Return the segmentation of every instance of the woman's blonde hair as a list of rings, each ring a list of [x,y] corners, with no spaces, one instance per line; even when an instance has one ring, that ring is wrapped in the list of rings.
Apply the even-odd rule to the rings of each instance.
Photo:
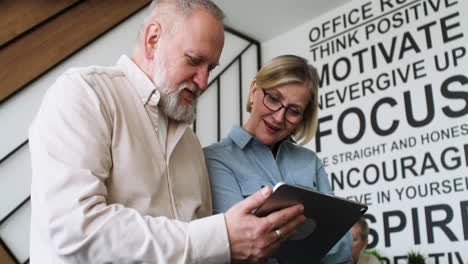
[[[302,122],[298,124],[292,135],[295,141],[300,145],[307,144],[314,136],[317,128],[318,110],[318,89],[319,79],[317,71],[312,65],[308,64],[307,60],[301,57],[293,55],[283,55],[274,58],[265,64],[258,72],[255,77],[257,88],[264,89],[268,89],[292,83],[305,84],[310,90],[310,100],[305,109]],[[252,107],[251,98],[249,93],[246,109],[250,114]]]

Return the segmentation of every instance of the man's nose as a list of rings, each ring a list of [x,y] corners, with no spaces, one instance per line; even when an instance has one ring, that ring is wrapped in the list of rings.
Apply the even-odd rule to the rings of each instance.
[[[202,68],[201,67],[196,73],[193,80],[195,82],[202,92],[206,90],[207,88],[208,83],[209,73],[208,69]]]

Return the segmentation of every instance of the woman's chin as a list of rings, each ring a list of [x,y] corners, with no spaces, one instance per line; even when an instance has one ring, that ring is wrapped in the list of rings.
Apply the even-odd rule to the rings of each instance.
[[[263,135],[257,136],[257,138],[258,140],[265,145],[270,146],[271,146],[278,142],[277,138],[266,134],[261,134]]]

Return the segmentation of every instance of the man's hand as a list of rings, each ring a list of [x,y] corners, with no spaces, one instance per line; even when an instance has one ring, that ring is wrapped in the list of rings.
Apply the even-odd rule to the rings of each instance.
[[[279,248],[282,242],[286,241],[290,237],[295,234],[297,227],[304,222],[306,218],[303,214],[303,205],[297,205],[280,210],[265,217],[258,218],[250,212],[255,209],[261,206],[266,200],[271,195],[272,191],[270,187],[266,186],[260,190],[232,207],[224,214],[229,238],[231,253],[232,262],[263,262]],[[278,228],[280,231],[280,238],[276,232]]]

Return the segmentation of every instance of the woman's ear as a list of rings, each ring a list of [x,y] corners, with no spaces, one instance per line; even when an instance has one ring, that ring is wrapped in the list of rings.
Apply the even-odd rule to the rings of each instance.
[[[146,59],[153,59],[155,50],[156,49],[161,35],[162,30],[160,24],[156,22],[150,24],[146,27],[144,39],[145,55]]]
[[[250,90],[249,93],[250,102],[248,103],[253,104],[253,99],[254,99],[253,97],[255,93],[258,89],[256,85],[256,79],[254,79],[251,84]]]

